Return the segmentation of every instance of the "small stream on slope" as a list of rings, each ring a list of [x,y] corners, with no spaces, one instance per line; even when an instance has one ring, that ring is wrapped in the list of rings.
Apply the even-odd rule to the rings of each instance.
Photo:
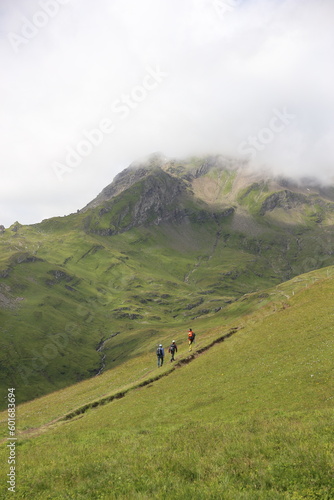
[[[106,364],[105,365],[106,354],[104,353],[103,352],[105,345],[110,339],[120,334],[122,332],[118,332],[111,335],[107,338],[105,340],[101,339],[96,350],[98,352],[102,354],[101,363],[101,365],[96,375],[97,376],[101,374],[105,368]]]

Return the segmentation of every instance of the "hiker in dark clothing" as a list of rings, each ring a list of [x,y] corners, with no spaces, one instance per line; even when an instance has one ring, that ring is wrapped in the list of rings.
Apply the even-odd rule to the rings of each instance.
[[[174,356],[177,351],[177,346],[175,342],[175,340],[173,340],[172,343],[169,348],[168,351],[171,355],[171,360],[170,360],[171,362],[175,360]]]
[[[191,328],[189,328],[188,335],[189,351],[193,350],[192,349],[192,345],[195,339],[195,334]]]
[[[163,365],[164,357],[164,349],[162,345],[163,344],[159,344],[156,354],[157,354],[157,361],[158,367],[162,366]]]

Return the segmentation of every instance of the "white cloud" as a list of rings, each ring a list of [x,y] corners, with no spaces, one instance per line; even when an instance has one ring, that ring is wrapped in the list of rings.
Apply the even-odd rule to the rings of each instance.
[[[232,7],[220,16],[214,0],[141,0],[100,0],[98,4],[84,0],[40,0],[27,3],[23,0],[6,0],[0,7],[1,44],[0,51],[3,72],[0,85],[2,103],[0,124],[2,177],[0,187],[0,224],[9,225],[17,219],[23,223],[39,222],[42,218],[69,213],[85,205],[122,169],[137,158],[158,150],[169,156],[216,152],[238,155],[240,144],[259,134],[270,125],[275,110],[286,110],[296,118],[253,156],[253,164],[270,166],[276,172],[295,175],[317,175],[328,181],[332,178],[334,117],[333,78],[334,33],[332,29],[334,5],[331,0],[301,2],[296,0],[245,0],[224,2]],[[114,124],[114,132],[109,134],[60,182],[54,171],[54,162],[64,162],[69,148],[76,148],[84,138],[84,131],[96,129],[104,118]],[[158,68],[168,75],[150,89],[144,86],[147,68]],[[30,30],[34,33],[25,42],[13,48],[13,32],[23,38]],[[127,103],[128,112],[126,117],[111,106],[116,102]],[[38,16],[38,12],[48,12],[47,7],[53,16]],[[45,25],[36,28],[33,22]]]

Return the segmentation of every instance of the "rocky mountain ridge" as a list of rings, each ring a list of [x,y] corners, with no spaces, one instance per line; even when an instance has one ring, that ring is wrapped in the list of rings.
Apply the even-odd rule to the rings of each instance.
[[[115,197],[149,175],[160,170],[175,178],[182,180],[185,185],[191,185],[192,181],[205,175],[211,170],[216,169],[221,170],[232,171],[240,168],[243,164],[234,159],[226,158],[222,156],[212,156],[196,159],[191,158],[182,160],[170,159],[158,153],[155,153],[141,161],[134,162],[128,167],[118,174],[110,184],[104,188],[100,194],[83,208],[82,213],[90,209],[94,208]]]
[[[270,176],[268,172],[256,172],[248,167],[245,163],[231,158],[220,156],[209,156],[201,158],[191,158],[180,160],[167,158],[160,154],[155,154],[140,162],[135,162],[115,177],[114,181],[104,189],[98,196],[82,209],[81,213],[88,214],[86,221],[86,229],[106,235],[114,234],[147,224],[160,224],[166,222],[176,223],[188,218],[203,220],[207,217],[219,217],[223,214],[231,215],[256,216],[259,223],[264,222],[264,218],[269,212],[276,223],[284,223],[286,218],[290,216],[291,222],[308,224],[312,221],[328,224],[334,224],[334,189],[326,188],[309,179],[296,180]]]
[[[316,194],[334,202],[334,186],[325,187],[314,178],[303,178],[297,179],[279,176],[275,176],[268,171],[257,171],[249,167],[245,161],[221,155],[216,155],[181,159],[169,158],[159,153],[155,153],[144,159],[131,163],[128,167],[118,174],[110,184],[104,188],[98,196],[84,207],[82,211],[94,208],[113,198],[147,176],[160,169],[174,177],[180,179],[192,187],[195,180],[204,177],[212,171],[234,175],[237,190],[255,183],[264,183],[272,190],[284,189],[293,192],[305,193],[305,195]]]

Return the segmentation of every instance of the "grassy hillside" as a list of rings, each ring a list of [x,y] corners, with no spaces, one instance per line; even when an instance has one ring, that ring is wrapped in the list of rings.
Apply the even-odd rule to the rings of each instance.
[[[208,319],[245,293],[256,291],[285,280],[297,273],[322,266],[333,258],[323,253],[321,238],[312,233],[300,234],[297,239],[292,233],[265,232],[255,237],[233,230],[234,216],[228,216],[221,221],[191,222],[134,228],[130,231],[110,237],[85,233],[80,227],[83,215],[48,221],[41,225],[23,227],[15,234],[8,232],[0,238],[2,261],[0,287],[1,347],[0,362],[2,378],[6,384],[19,386],[19,401],[30,399],[94,375],[102,369],[113,367],[145,351],[148,343],[167,327],[180,331],[197,318]]]
[[[334,453],[333,408],[333,317],[331,299],[334,289],[333,267],[298,277],[289,282],[261,292],[244,296],[207,320],[199,319],[193,324],[197,332],[196,351],[189,356],[184,332],[176,334],[172,327],[159,332],[159,339],[166,345],[174,335],[180,347],[174,367],[167,361],[162,369],[157,368],[154,354],[156,337],[147,343],[145,352],[100,376],[18,407],[17,434],[18,472],[16,498],[57,499],[149,499],[154,498],[247,500],[252,499],[317,499],[328,500],[334,497],[333,480]],[[8,453],[3,442],[0,461],[5,464]],[[6,413],[1,413],[1,420],[6,438]],[[2,479],[3,498],[11,498],[6,493]]]
[[[3,384],[0,390],[0,408],[4,407],[5,385],[18,387],[18,400],[22,402],[102,373],[146,352],[149,345],[165,331],[182,331],[195,321],[210,322],[231,304],[245,294],[258,291],[310,270],[334,264],[333,204],[331,195],[312,189],[288,188],[272,181],[255,179],[253,174],[244,172],[232,162],[221,165],[217,159],[192,159],[181,162],[168,162],[161,167],[161,159],[155,158],[150,168],[126,170],[88,206],[80,212],[64,217],[53,218],[31,226],[15,224],[0,235],[0,373]]]
[[[76,228],[66,220],[50,220],[40,226],[22,227],[18,233],[2,235],[0,243],[2,247],[1,315],[1,373],[6,385],[16,385],[19,389],[18,398],[22,401],[62,387],[96,374],[102,368],[115,366],[145,350],[147,342],[158,335],[166,324],[184,329],[184,322],[202,314],[212,314],[241,292],[232,279],[229,289],[222,293],[222,285],[217,280],[217,270],[228,272],[238,267],[241,274],[252,258],[251,254],[216,245],[216,229],[214,224],[203,226],[198,224],[154,229],[140,228],[109,238],[84,233]],[[221,263],[222,252],[225,259]]]

